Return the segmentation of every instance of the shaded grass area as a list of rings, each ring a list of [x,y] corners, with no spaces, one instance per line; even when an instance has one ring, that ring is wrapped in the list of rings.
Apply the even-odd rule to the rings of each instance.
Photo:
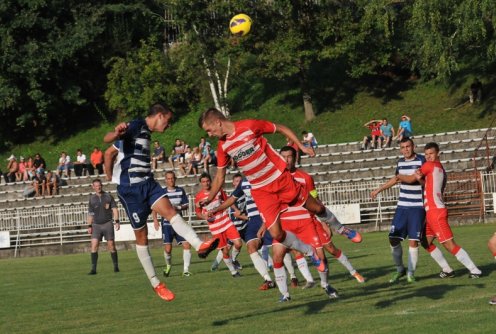
[[[304,130],[313,132],[320,143],[336,143],[362,140],[363,136],[369,134],[369,130],[362,125],[373,118],[388,118],[389,122],[397,129],[401,115],[406,114],[412,118],[414,134],[421,134],[489,127],[494,117],[495,107],[493,95],[496,91],[496,84],[489,78],[485,79],[483,103],[475,105],[468,104],[467,88],[471,79],[468,74],[449,85],[432,82],[403,81],[384,78],[367,79],[360,82],[339,82],[330,83],[332,78],[313,90],[313,101],[317,117],[309,123],[305,123],[300,92],[287,83],[273,81],[263,84],[257,81],[241,91],[232,91],[232,118],[236,120],[248,118],[266,119],[287,125],[299,135]],[[100,126],[81,132],[69,134],[66,139],[57,141],[39,140],[27,145],[18,145],[8,152],[0,152],[0,158],[4,161],[11,154],[27,156],[40,152],[46,158],[49,168],[55,169],[61,151],[67,151],[74,161],[77,148],[82,148],[88,159],[94,145],[104,149],[108,146],[103,141],[104,134],[116,125],[103,122]],[[160,141],[168,153],[172,150],[175,138],[182,138],[192,147],[197,145],[201,136],[206,134],[197,125],[198,116],[208,105],[204,104],[175,120],[172,127],[163,134],[154,134],[153,138]],[[286,143],[285,138],[279,135],[273,135],[268,138],[274,146],[280,147]],[[217,140],[210,140],[213,145]]]
[[[465,333],[494,333],[496,308],[487,302],[496,292],[494,259],[486,247],[487,240],[496,229],[496,224],[454,227],[455,238],[483,271],[485,276],[477,280],[469,279],[466,271],[450,253],[444,252],[447,259],[457,273],[456,279],[441,279],[437,277],[439,269],[427,253],[421,249],[416,284],[408,284],[404,279],[394,286],[387,282],[394,269],[387,240],[387,232],[366,233],[362,244],[353,244],[339,236],[334,237],[336,244],[341,247],[355,267],[368,281],[359,285],[335,259],[331,260],[331,282],[340,293],[340,300],[329,301],[320,286],[309,290],[291,289],[293,300],[288,303],[278,303],[278,290],[260,291],[256,288],[263,282],[251,263],[245,249],[239,257],[244,267],[241,278],[233,279],[223,265],[218,272],[210,272],[210,260],[204,261],[194,256],[190,270],[194,275],[187,278],[181,277],[182,267],[181,249],[175,247],[173,254],[173,270],[166,283],[176,294],[176,300],[168,304],[155,296],[133,251],[119,251],[121,273],[113,273],[109,253],[100,252],[98,275],[88,276],[89,254],[0,260],[0,294],[2,299],[0,311],[0,333],[97,333],[117,331],[121,333],[151,332],[190,333],[321,333],[329,331],[348,333],[394,333],[415,328],[420,331]],[[157,272],[161,272],[164,260],[162,250],[155,248],[152,252]],[[312,269],[313,276],[318,280],[318,274]]]

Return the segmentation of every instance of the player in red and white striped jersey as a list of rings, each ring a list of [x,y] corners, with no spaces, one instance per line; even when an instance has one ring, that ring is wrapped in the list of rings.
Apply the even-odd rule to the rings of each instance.
[[[455,243],[452,231],[448,223],[448,212],[443,200],[443,195],[447,179],[445,171],[440,161],[438,144],[434,142],[430,142],[425,145],[424,150],[426,161],[420,168],[415,175],[416,180],[425,180],[424,191],[424,204],[426,212],[426,239],[430,246],[435,238],[468,269],[470,278],[479,278],[481,274],[480,269],[475,265],[466,251]]]
[[[305,153],[311,156],[316,155],[311,147],[304,147],[293,131],[283,125],[261,120],[247,120],[235,122],[228,120],[218,109],[210,108],[201,115],[198,123],[209,135],[219,138],[217,151],[218,167],[216,176],[212,184],[212,192],[218,191],[225,181],[226,169],[231,158],[236,162],[238,167],[245,175],[252,185],[252,195],[269,231],[273,238],[288,247],[302,252],[308,255],[313,254],[311,247],[303,243],[295,237],[293,233],[283,231],[279,218],[280,213],[286,210],[288,206],[299,206],[303,205],[311,212],[316,214],[328,224],[332,224],[336,222],[334,215],[319,202],[305,192],[300,184],[293,179],[290,173],[286,169],[286,163],[278,153],[274,150],[262,135],[266,133],[280,133],[295,143]],[[213,198],[212,194],[204,201],[208,204]]]
[[[219,242],[217,249],[222,250],[223,254],[223,260],[234,278],[240,276],[239,272],[235,268],[229,254],[229,250],[227,242],[229,239],[233,243],[233,247],[239,252],[241,250],[242,244],[241,238],[238,231],[229,217],[227,210],[218,211],[211,217],[208,216],[208,212],[221,205],[227,198],[227,196],[224,191],[220,189],[213,193],[211,187],[211,176],[207,173],[203,173],[200,177],[200,182],[201,190],[196,194],[195,201],[195,210],[198,217],[207,221],[210,230],[214,238],[218,238]],[[213,199],[209,201],[208,205],[199,205],[202,201],[210,197]]]

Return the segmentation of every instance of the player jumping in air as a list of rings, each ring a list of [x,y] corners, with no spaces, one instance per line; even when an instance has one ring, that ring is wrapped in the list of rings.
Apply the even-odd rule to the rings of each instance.
[[[159,297],[167,301],[173,300],[175,296],[157,277],[148,246],[148,238],[147,219],[152,209],[170,222],[174,230],[188,241],[197,251],[199,256],[205,258],[218,244],[218,239],[211,239],[205,242],[201,241],[193,230],[176,211],[169,200],[165,191],[154,179],[151,171],[150,156],[150,144],[151,132],[164,132],[169,126],[173,116],[172,111],[164,105],[156,103],[151,106],[146,118],[133,120],[127,123],[121,123],[115,126],[114,131],[107,133],[104,138],[105,143],[115,143],[114,148],[106,151],[105,168],[107,181],[114,180],[117,184],[117,191],[120,200],[125,209],[135,233],[136,241],[136,251],[142,266],[149,279],[152,286]]]
[[[293,233],[282,231],[279,216],[289,206],[303,206],[333,227],[340,233],[346,234],[353,241],[357,242],[361,241],[361,236],[355,231],[348,229],[341,225],[334,215],[321,203],[304,191],[302,185],[296,182],[286,168],[286,163],[278,153],[274,150],[263,136],[263,134],[278,132],[296,143],[303,152],[311,156],[315,155],[313,149],[305,147],[291,130],[285,126],[262,120],[247,120],[234,122],[229,120],[217,109],[211,107],[200,116],[198,124],[211,136],[219,138],[217,151],[218,167],[216,175],[212,185],[211,195],[205,199],[204,204],[208,204],[212,200],[215,193],[219,191],[225,180],[226,170],[231,158],[235,161],[238,167],[252,184],[252,196],[272,237],[289,248],[295,249],[307,255],[315,254],[310,245],[303,244]],[[326,267],[322,260],[317,266],[319,271],[325,271]]]

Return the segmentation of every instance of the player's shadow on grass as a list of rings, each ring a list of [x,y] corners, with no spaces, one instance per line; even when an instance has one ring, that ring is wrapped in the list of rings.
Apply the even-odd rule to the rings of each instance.
[[[374,305],[379,308],[384,308],[389,307],[393,305],[398,301],[402,301],[413,298],[423,297],[434,300],[438,300],[443,298],[447,292],[466,286],[465,284],[456,285],[440,284],[439,285],[427,286],[420,287],[415,289],[406,291],[404,290],[397,290],[399,291],[403,291],[406,293],[401,293],[396,295],[395,297],[379,301]],[[474,286],[478,288],[485,288],[485,284],[475,284]]]
[[[282,304],[280,308],[276,310],[272,308],[268,309],[261,309],[250,314],[245,315],[236,317],[214,320],[212,323],[213,326],[223,326],[227,324],[232,321],[242,320],[243,321],[260,316],[266,316],[269,311],[272,314],[277,314],[277,312],[283,312],[285,313],[289,311],[299,309],[306,308],[305,314],[314,314],[319,312],[331,303],[327,297],[324,299],[318,301],[314,301],[304,304],[300,304],[296,305],[291,302]]]

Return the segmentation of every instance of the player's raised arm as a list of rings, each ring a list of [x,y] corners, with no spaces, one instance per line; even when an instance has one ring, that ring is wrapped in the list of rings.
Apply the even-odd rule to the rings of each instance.
[[[124,122],[122,122],[116,126],[112,132],[108,132],[104,137],[104,142],[109,143],[111,143],[119,139],[126,132],[128,128],[128,124]]]
[[[296,144],[301,151],[305,153],[311,157],[315,156],[315,152],[311,146],[307,147],[304,146],[293,131],[284,125],[280,124],[275,124],[276,128],[276,132],[280,133]]]
[[[106,180],[111,182],[112,178],[113,168],[114,161],[118,153],[118,152],[117,148],[113,145],[109,147],[105,150],[104,157],[104,169],[106,176]]]

